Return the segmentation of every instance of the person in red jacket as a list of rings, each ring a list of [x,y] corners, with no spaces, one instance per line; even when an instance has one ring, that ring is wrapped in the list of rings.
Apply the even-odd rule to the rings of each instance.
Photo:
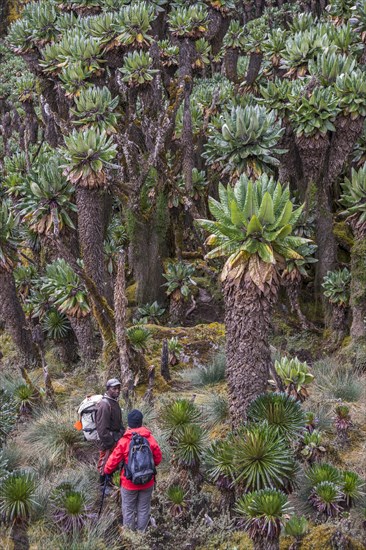
[[[150,517],[151,499],[155,480],[154,477],[148,483],[141,485],[136,485],[126,478],[124,468],[121,469],[121,489],[122,505],[123,525],[133,530],[145,531]],[[104,468],[104,474],[110,475],[117,470],[121,463],[127,464],[132,433],[136,433],[147,439],[150,445],[155,465],[156,466],[162,461],[162,454],[159,445],[150,432],[146,427],[142,426],[143,416],[140,410],[134,409],[128,415],[128,428],[109,457]]]

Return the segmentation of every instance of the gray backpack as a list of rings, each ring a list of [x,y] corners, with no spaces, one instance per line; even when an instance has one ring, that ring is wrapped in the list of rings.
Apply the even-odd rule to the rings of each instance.
[[[78,409],[79,418],[82,424],[82,429],[84,436],[87,441],[95,441],[100,440],[96,429],[95,418],[97,408],[97,404],[103,399],[103,395],[92,395],[88,396],[83,400]]]

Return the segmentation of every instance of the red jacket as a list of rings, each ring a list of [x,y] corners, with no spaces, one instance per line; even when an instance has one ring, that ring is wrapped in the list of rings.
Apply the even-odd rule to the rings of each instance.
[[[139,428],[128,428],[122,438],[118,442],[116,447],[111,454],[108,459],[105,466],[104,471],[105,474],[111,474],[116,470],[121,462],[128,463],[128,455],[132,432],[135,432],[146,438],[150,445],[156,467],[161,462],[162,458],[162,454],[159,445],[150,432],[146,427],[143,426]],[[121,486],[129,490],[140,490],[148,488],[154,485],[154,478],[149,482],[143,485],[135,485],[129,480],[127,480],[124,474],[124,468],[121,469]]]

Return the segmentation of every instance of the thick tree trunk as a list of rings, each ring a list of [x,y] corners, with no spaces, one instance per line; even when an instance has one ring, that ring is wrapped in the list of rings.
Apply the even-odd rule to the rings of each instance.
[[[55,342],[55,352],[61,362],[63,362],[68,368],[77,361],[78,356],[77,345],[75,335],[71,329],[67,336]]]
[[[270,376],[271,357],[268,339],[271,312],[277,296],[278,286],[273,283],[270,288],[266,283],[265,294],[250,280],[246,282],[243,277],[238,285],[227,281],[223,287],[225,302],[226,348],[228,388],[229,388],[229,406],[233,427],[239,427],[246,418],[247,407],[258,395],[266,391],[268,380]]]
[[[226,77],[233,82],[236,83],[238,79],[237,70],[238,61],[239,57],[239,53],[237,49],[230,48],[226,51],[224,59],[225,73]]]
[[[94,282],[100,294],[107,298],[109,305],[113,304],[112,291],[106,273],[104,258],[104,242],[105,216],[105,197],[102,191],[96,190],[89,190],[78,186],[76,194],[76,200],[78,211],[78,232],[81,251],[86,273]]]
[[[249,64],[245,80],[245,84],[250,87],[255,81],[258,75],[260,70],[263,57],[263,53],[251,52],[250,57]]]
[[[315,264],[316,274],[315,278],[316,288],[319,294],[322,292],[322,287],[323,279],[328,271],[333,271],[337,265],[337,242],[333,230],[333,221],[331,192],[330,188],[318,184],[316,194],[316,243],[318,247],[317,252],[318,262]]]
[[[96,359],[97,355],[95,343],[94,332],[90,316],[86,316],[79,319],[72,317],[68,317],[69,321],[77,339],[80,352],[81,355],[84,360],[89,360]]]
[[[296,314],[300,322],[301,328],[304,330],[314,329],[315,328],[308,320],[302,311],[299,300],[300,290],[302,281],[298,280],[293,281],[289,280],[285,282],[285,286],[288,297],[290,303],[291,311]]]
[[[137,303],[140,305],[157,301],[160,303],[166,302],[166,295],[163,285],[166,281],[163,277],[163,267],[159,237],[154,220],[146,220],[142,217],[135,217],[132,237],[129,252],[130,261],[133,269],[134,278],[137,283],[137,294],[136,292]]]
[[[24,313],[17,296],[14,279],[12,274],[6,271],[0,269],[0,317],[5,323],[6,330],[8,331],[19,351],[25,358],[27,364],[39,364],[40,360],[39,355],[32,341],[31,334],[26,328],[26,321]]]
[[[184,301],[182,296],[175,298],[174,293],[170,296],[169,309],[169,319],[171,323],[178,325],[184,321],[186,315],[187,309],[187,302]]]
[[[351,338],[355,342],[366,339],[366,324],[365,326],[366,311],[366,238],[362,237],[356,238],[355,242],[351,250],[351,292],[350,303],[352,310]]]
[[[335,346],[338,346],[342,342],[344,338],[347,334],[347,308],[336,304],[334,304],[332,314],[332,329],[333,333],[332,336],[332,340]]]

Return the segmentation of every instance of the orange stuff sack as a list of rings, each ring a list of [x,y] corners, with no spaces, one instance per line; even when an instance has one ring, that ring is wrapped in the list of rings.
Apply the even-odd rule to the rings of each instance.
[[[81,421],[76,421],[74,424],[74,428],[79,431],[81,431],[83,427]]]

